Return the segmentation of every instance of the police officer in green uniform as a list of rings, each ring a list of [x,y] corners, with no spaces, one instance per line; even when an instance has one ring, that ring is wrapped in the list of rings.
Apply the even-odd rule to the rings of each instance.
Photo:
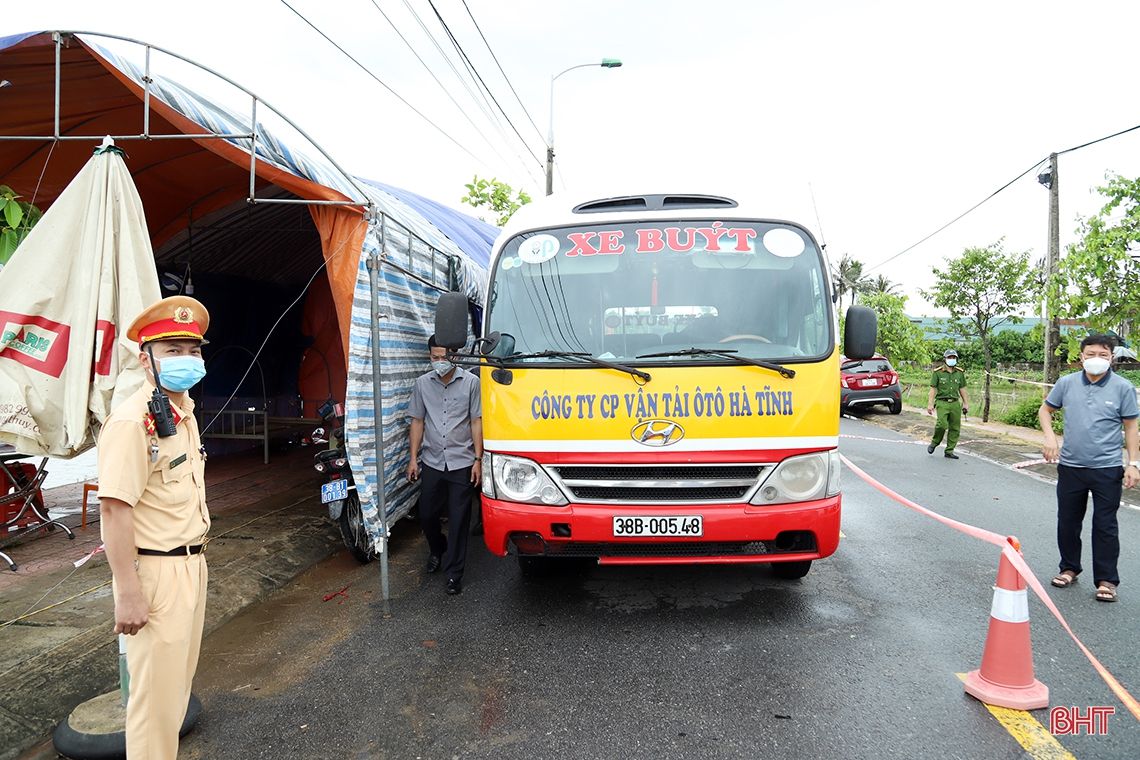
[[[952,459],[959,459],[954,450],[960,435],[961,417],[968,412],[968,401],[966,393],[966,378],[965,371],[957,366],[958,355],[956,349],[950,349],[944,352],[944,364],[936,368],[932,375],[928,400],[927,413],[933,416],[937,410],[936,423],[931,443],[927,446],[927,451],[932,454],[946,434],[946,446],[944,457]]]

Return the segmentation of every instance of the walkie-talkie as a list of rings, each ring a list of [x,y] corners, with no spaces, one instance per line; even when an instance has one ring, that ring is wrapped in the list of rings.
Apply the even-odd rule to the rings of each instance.
[[[171,405],[169,399],[163,392],[156,388],[151,399],[148,404],[148,409],[155,423],[155,433],[159,438],[171,437],[177,434]]]
[[[154,421],[155,427],[155,435],[160,438],[175,436],[177,431],[169,398],[160,389],[161,385],[157,363],[154,357],[152,349],[148,346],[147,351],[150,358],[156,386],[151,399],[148,403],[148,410]]]

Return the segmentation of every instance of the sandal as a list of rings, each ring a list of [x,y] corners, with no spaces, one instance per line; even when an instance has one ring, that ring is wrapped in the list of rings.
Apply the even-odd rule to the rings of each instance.
[[[1117,602],[1117,595],[1116,586],[1110,582],[1105,581],[1098,584],[1095,597],[1097,601],[1106,602]]]
[[[1071,570],[1064,570],[1052,578],[1051,583],[1054,587],[1061,588],[1066,588],[1075,583],[1077,579],[1077,573]]]

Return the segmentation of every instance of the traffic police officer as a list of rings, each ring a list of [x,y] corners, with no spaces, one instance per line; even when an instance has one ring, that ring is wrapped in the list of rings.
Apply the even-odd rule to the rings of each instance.
[[[126,333],[129,340],[140,343],[140,359],[149,381],[111,412],[97,442],[102,535],[113,578],[116,633],[128,634],[127,657],[130,685],[126,727],[127,760],[172,759],[177,757],[179,730],[184,719],[200,649],[206,597],[207,569],[203,551],[210,522],[205,499],[204,454],[188,390],[206,374],[200,351],[210,319],[205,307],[193,298],[178,296],[158,301],[135,319]]]
[[[958,356],[956,349],[948,349],[944,354],[944,364],[933,371],[928,399],[927,414],[932,416],[937,408],[937,416],[932,440],[926,449],[931,455],[946,435],[945,457],[952,459],[960,458],[954,452],[960,433],[962,416],[968,412],[965,371],[957,366]]]

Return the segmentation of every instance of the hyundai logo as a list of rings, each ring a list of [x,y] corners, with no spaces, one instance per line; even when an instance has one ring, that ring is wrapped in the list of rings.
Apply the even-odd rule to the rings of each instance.
[[[634,441],[647,446],[656,447],[663,447],[679,442],[685,435],[684,429],[677,423],[669,420],[653,419],[643,421],[634,426],[631,431],[631,436]]]

